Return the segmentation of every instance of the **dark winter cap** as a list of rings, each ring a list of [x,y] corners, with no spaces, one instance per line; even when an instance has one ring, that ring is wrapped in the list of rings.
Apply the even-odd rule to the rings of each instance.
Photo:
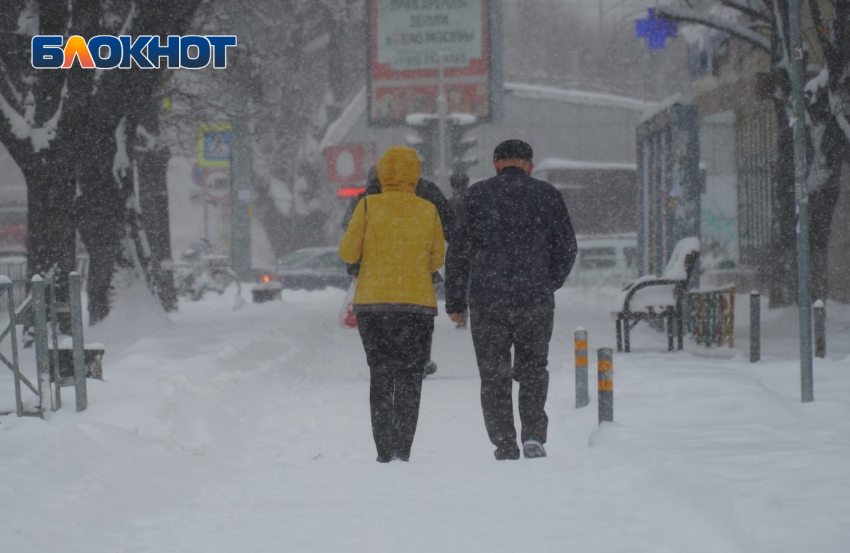
[[[511,139],[502,142],[495,148],[492,161],[497,162],[504,159],[517,159],[529,162],[533,162],[533,151],[531,146],[527,143],[518,139]]]

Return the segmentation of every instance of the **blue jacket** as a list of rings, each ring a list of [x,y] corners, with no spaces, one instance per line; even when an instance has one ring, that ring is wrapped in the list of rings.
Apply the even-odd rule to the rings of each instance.
[[[495,177],[475,184],[467,190],[448,249],[446,259],[446,312],[461,313],[469,304],[473,306],[501,303],[518,306],[554,305],[554,291],[561,287],[572,269],[577,253],[576,239],[563,197],[551,184],[532,178],[519,168],[508,167]]]

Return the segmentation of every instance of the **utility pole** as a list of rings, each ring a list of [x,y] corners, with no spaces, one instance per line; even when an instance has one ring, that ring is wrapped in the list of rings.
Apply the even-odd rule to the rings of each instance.
[[[232,124],[233,135],[231,174],[231,265],[233,270],[241,280],[251,280],[251,215],[253,192],[253,176],[252,155],[250,143],[250,134],[247,122],[248,115],[247,96],[246,92],[236,112],[236,116]],[[237,60],[237,70],[243,75],[248,74],[247,59]],[[246,78],[242,83],[249,83],[250,79]]]
[[[807,182],[806,137],[805,133],[806,125],[803,88],[804,84],[804,53],[802,37],[802,17],[800,0],[788,0],[789,16],[789,33],[791,56],[791,75],[793,112],[792,121],[794,148],[795,186],[795,195],[797,210],[797,254],[798,276],[798,300],[800,327],[801,385],[801,398],[804,403],[813,401],[812,316],[812,305],[810,283],[810,258],[809,213]]]
[[[601,40],[603,36],[603,30],[604,26],[603,22],[604,14],[604,0],[599,0],[599,36]]]
[[[237,73],[236,98],[230,99],[234,104],[234,117],[232,122],[231,167],[231,232],[230,249],[232,269],[241,280],[252,280],[251,227],[252,203],[254,193],[253,172],[253,160],[250,131],[248,122],[250,106],[251,84],[249,52],[244,48],[234,52],[233,70]],[[237,36],[242,37],[248,36],[245,24],[244,14],[240,13],[237,3],[233,2],[229,5],[229,14],[232,19]]]
[[[444,193],[448,192],[446,160],[446,122],[448,114],[448,103],[445,91],[445,82],[443,52],[438,52],[438,97],[437,102],[438,106],[438,119],[439,165],[438,186]]]

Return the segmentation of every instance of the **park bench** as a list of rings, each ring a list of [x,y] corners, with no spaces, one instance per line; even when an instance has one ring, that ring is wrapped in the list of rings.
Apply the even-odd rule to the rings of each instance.
[[[661,276],[649,275],[642,276],[629,285],[620,293],[615,301],[613,315],[615,319],[617,350],[630,352],[630,330],[641,321],[656,322],[666,326],[669,352],[673,350],[674,334],[680,351],[683,347],[683,305],[688,285],[699,258],[700,243],[698,238],[684,238],[677,243]]]

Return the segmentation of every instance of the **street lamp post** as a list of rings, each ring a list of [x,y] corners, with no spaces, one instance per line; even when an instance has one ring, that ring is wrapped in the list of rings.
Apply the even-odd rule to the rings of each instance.
[[[804,52],[802,38],[801,4],[799,0],[788,0],[789,16],[789,29],[793,117],[792,121],[794,145],[795,193],[797,212],[797,254],[798,276],[798,300],[800,327],[801,383],[801,398],[804,403],[813,401],[812,316],[812,305],[810,283],[810,253],[808,195],[806,179],[807,175],[806,144],[806,125],[803,90],[804,82]]]
[[[448,188],[446,176],[447,171],[446,154],[446,122],[448,114],[448,102],[445,91],[444,59],[444,54],[442,51],[438,53],[438,97],[437,101],[438,113],[439,166],[438,187],[444,192],[448,192]]]

